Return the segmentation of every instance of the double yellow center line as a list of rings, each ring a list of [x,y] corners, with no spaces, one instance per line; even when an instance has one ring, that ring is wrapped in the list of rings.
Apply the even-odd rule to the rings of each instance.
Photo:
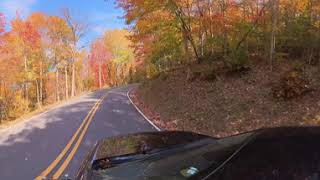
[[[66,155],[69,150],[72,146],[74,143],[74,145],[70,152],[56,172],[54,173],[52,178],[50,179],[58,179],[67,167],[71,161],[80,145],[84,137],[93,118],[96,112],[101,104],[103,100],[106,96],[107,94],[102,97],[102,98],[98,100],[83,121],[80,126],[64,148],[52,163],[43,171],[42,171],[40,175],[35,178],[35,180],[39,180],[46,179],[47,177],[52,171]]]

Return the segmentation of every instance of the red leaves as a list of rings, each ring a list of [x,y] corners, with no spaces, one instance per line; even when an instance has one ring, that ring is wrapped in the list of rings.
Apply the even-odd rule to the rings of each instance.
[[[89,58],[89,62],[90,68],[91,68],[93,73],[94,81],[96,87],[99,87],[99,72],[101,76],[102,74],[102,85],[105,85],[107,80],[105,76],[107,73],[107,67],[108,61],[110,61],[112,57],[111,58],[111,53],[109,49],[107,48],[102,40],[98,40],[92,44],[91,49],[91,53]],[[98,69],[101,68],[101,70]]]
[[[20,20],[22,19],[16,19],[11,22],[12,26],[12,31],[10,32],[16,35],[16,38],[20,38],[25,45],[30,47],[32,48],[36,48],[40,46],[40,35],[36,28],[31,24],[31,22]]]
[[[111,86],[118,85],[122,84],[128,81],[132,80],[132,73],[134,72],[133,55],[132,49],[130,48],[131,42],[127,38],[130,33],[126,30],[121,30],[117,29],[115,30],[111,30],[105,31],[103,36],[99,39],[92,43],[91,48],[89,60],[90,67],[94,76],[95,85],[99,87],[103,87],[105,85]]]
[[[40,36],[39,34],[32,24],[28,22],[26,22],[21,32],[21,35],[24,41],[33,47],[39,47]]]
[[[99,41],[94,42],[91,47],[91,54],[90,59],[93,61],[101,61],[101,62],[105,60],[110,60],[111,58],[111,53],[105,45],[103,41],[101,40],[97,40]]]

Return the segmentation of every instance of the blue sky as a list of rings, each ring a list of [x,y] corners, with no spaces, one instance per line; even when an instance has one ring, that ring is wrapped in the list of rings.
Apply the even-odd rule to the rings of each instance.
[[[33,12],[42,12],[49,15],[61,15],[61,13],[63,8],[69,8],[73,16],[80,20],[85,22],[89,24],[89,29],[85,39],[83,40],[86,44],[102,35],[103,32],[108,29],[122,28],[126,27],[125,26],[124,20],[120,17],[124,16],[122,10],[115,7],[114,0],[0,0],[0,12],[4,13],[6,17],[7,21],[14,17],[17,11],[25,18]]]

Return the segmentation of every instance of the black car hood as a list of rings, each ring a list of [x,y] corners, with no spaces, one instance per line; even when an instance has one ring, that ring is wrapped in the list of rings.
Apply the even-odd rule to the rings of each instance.
[[[154,132],[133,134],[129,135],[112,137],[99,141],[87,156],[78,172],[76,180],[85,175],[91,177],[87,179],[118,179],[114,177],[123,177],[119,179],[133,179],[133,177],[137,175],[146,174],[150,169],[154,169],[155,166],[163,166],[163,170],[170,167],[165,165],[171,160],[174,167],[176,162],[174,157],[173,158],[164,163],[159,161],[165,157],[168,157],[174,154],[182,154],[186,151],[198,148],[205,145],[214,143],[216,139],[211,137],[194,133],[174,131],[175,132],[167,132],[164,131],[160,132]],[[108,178],[104,177],[107,174],[111,176]],[[160,168],[157,168],[159,173],[161,173]]]
[[[206,180],[207,179],[213,180],[246,179],[315,179],[313,180],[319,179],[320,155],[320,145],[319,141],[320,137],[320,127],[288,127],[286,128],[281,128],[265,129],[253,132],[254,133],[245,144],[228,158],[218,167],[209,168],[207,171],[202,173],[204,175],[200,179]]]
[[[320,136],[320,127],[287,127],[285,128],[274,128],[258,130],[238,135],[220,139],[214,138],[193,133],[181,132],[168,132],[142,133],[115,137],[106,139],[101,141],[96,145],[91,154],[87,159],[87,163],[90,179],[162,179],[183,179],[187,178],[180,175],[182,170],[195,167],[200,172],[198,177],[203,177],[221,166],[230,156],[236,156],[239,150],[248,143],[252,143],[262,141],[266,139],[271,142],[284,137],[292,138],[299,137]],[[83,175],[83,172],[78,173]]]

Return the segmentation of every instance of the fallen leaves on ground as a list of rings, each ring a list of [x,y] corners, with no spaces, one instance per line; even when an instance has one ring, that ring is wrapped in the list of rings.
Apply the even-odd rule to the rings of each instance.
[[[250,71],[243,75],[232,74],[224,72],[218,73],[215,81],[205,81],[198,79],[191,82],[187,80],[185,75],[186,71],[182,69],[170,73],[166,79],[156,79],[141,85],[132,95],[137,103],[150,118],[154,120],[156,124],[166,129],[175,129],[195,132],[218,137],[222,137],[257,129],[269,127],[288,126],[315,125],[319,125],[320,119],[320,86],[317,68],[308,67],[304,74],[309,77],[311,86],[313,91],[289,100],[276,100],[272,94],[272,89],[273,85],[279,82],[284,72],[290,71],[294,62],[290,63],[286,62],[278,62],[277,68],[271,74],[265,61],[254,62]]]

